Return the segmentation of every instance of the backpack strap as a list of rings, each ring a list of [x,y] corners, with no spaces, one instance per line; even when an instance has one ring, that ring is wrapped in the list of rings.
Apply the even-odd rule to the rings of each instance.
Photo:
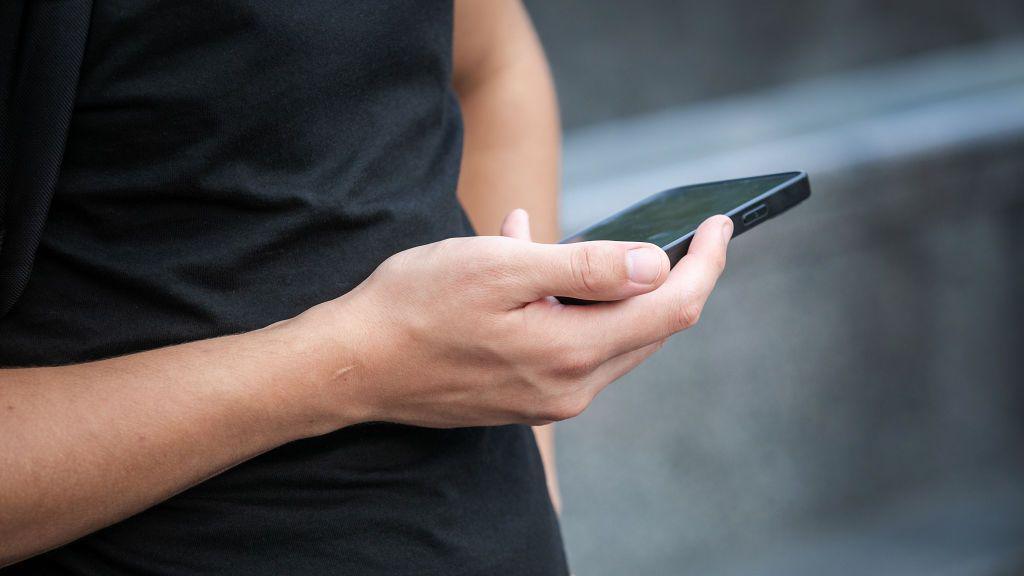
[[[59,174],[91,16],[92,0],[5,0],[2,16],[7,21],[3,26],[0,48],[17,47],[0,61],[7,74],[0,73],[0,95],[5,97],[0,108],[0,228],[0,318],[9,311],[25,289]]]

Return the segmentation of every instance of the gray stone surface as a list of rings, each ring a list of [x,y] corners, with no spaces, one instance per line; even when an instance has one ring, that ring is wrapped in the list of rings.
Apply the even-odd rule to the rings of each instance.
[[[781,87],[602,123],[569,131],[566,138],[564,225],[569,232],[605,216],[609,212],[655,191],[686,183],[728,178],[742,175],[803,169],[815,175],[922,156],[941,156],[980,142],[990,146],[1000,139],[1016,139],[1024,128],[1024,36],[960,49],[939,51],[866,69],[797,82]]]
[[[839,521],[820,521],[769,539],[770,543],[747,555],[736,555],[713,564],[684,571],[690,573],[713,573],[725,576],[754,574],[768,576],[853,576],[857,575],[888,576],[924,575],[933,576],[1010,576],[1024,574],[1024,556],[1019,545],[1024,535],[1024,493],[1020,489],[1021,476],[982,476],[928,488],[858,513],[847,514]]]
[[[1002,192],[1019,189],[1024,177],[1024,139],[997,158],[982,153],[932,159],[910,166],[878,167],[860,174],[817,179],[815,198],[788,217],[738,240],[731,252],[730,268],[697,328],[675,338],[649,363],[609,388],[582,417],[559,426],[560,464],[566,503],[564,529],[579,574],[679,573],[679,567],[753,555],[767,535],[794,529],[804,522],[843,522],[848,516],[866,513],[936,483],[954,482],[976,471],[1007,475],[1020,460],[1024,406],[1018,369],[1024,284],[1018,268],[1024,205]],[[1024,518],[1024,509],[996,509],[1011,517]],[[1024,548],[1024,530],[1016,524],[1017,543]],[[944,179],[929,173],[941,168]]]
[[[693,0],[526,0],[549,55],[562,99],[564,123],[569,128],[733,93],[754,90],[860,66],[878,64],[934,49],[967,44],[1018,33],[1024,28],[1024,3],[1014,0],[904,0],[897,2],[852,0],[751,2],[744,0],[697,1]]]
[[[563,527],[576,574],[1009,574],[1020,569],[1024,551],[1024,392],[1019,366],[1024,343],[1024,259],[1024,108],[1006,96],[1021,87],[1019,70],[985,50],[969,50],[965,60],[953,54],[910,82],[934,84],[910,96],[883,73],[846,77],[808,86],[766,91],[723,104],[702,105],[571,133],[567,141],[567,189],[563,214],[568,227],[630,201],[658,180],[732,170],[748,170],[812,157],[814,197],[793,212],[737,240],[730,252],[730,265],[699,326],[675,338],[649,362],[605,391],[586,413],[558,428],[565,507]],[[802,109],[817,111],[819,120],[792,132],[781,119]],[[692,127],[685,135],[663,127],[681,119]],[[860,91],[837,102],[828,91],[850,89]],[[959,70],[961,88],[938,81]],[[1001,81],[984,81],[1001,73],[997,60],[1010,65]],[[690,145],[693,140],[715,142],[709,149]],[[607,165],[629,157],[610,173]]]

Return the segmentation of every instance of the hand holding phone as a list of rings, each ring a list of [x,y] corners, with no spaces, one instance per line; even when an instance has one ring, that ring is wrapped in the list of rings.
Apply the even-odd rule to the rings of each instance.
[[[550,244],[529,242],[528,224],[511,222],[502,229],[508,237],[453,238],[399,252],[380,265],[366,281],[340,298],[309,310],[301,324],[327,342],[324,370],[346,386],[311,385],[316,410],[324,411],[329,422],[358,416],[358,421],[383,421],[434,427],[496,425],[514,422],[541,424],[575,416],[607,385],[639,364],[673,334],[694,325],[725,264],[727,243],[733,227],[730,220],[719,215],[704,222],[694,237],[688,257],[671,271],[664,251],[648,243],[600,241],[571,244]],[[586,307],[561,305],[551,295],[616,302]],[[652,267],[642,274],[632,257],[637,256]]]
[[[598,240],[635,241],[652,243],[662,248],[669,257],[670,265],[674,266],[687,252],[698,226],[713,215],[723,214],[732,219],[734,225],[733,238],[759,224],[782,213],[810,196],[810,188],[807,174],[799,171],[782,173],[677,187],[651,196],[561,241],[562,244]],[[588,304],[594,302],[558,295],[558,300],[566,304]]]

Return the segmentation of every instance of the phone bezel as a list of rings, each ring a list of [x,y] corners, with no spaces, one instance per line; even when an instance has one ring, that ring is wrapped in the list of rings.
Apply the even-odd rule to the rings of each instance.
[[[734,225],[733,238],[777,216],[811,196],[808,175],[802,171],[791,171],[681,186],[670,189],[651,195],[560,241],[561,244],[585,241],[582,237],[589,231],[649,202],[653,201],[665,195],[676,194],[687,188],[712,184],[724,184],[746,180],[787,175],[791,177],[750,200],[739,205],[724,214],[732,219]],[[669,257],[670,266],[674,267],[685,255],[696,232],[695,229],[661,247]],[[742,215],[763,203],[767,209],[767,214],[749,223],[743,222]],[[596,302],[563,296],[555,296],[559,302],[569,305],[588,305]]]
[[[732,219],[734,224],[733,238],[758,225],[777,216],[810,196],[810,188],[807,174],[802,171],[790,171],[702,183],[676,187],[651,195],[563,239],[559,243],[564,244],[585,241],[583,237],[590,231],[649,203],[665,196],[678,194],[690,188],[715,184],[722,184],[782,176],[789,176],[789,178],[755,197],[733,208],[724,214]],[[660,246],[669,256],[672,267],[684,256],[695,233],[695,229],[670,242]],[[766,205],[769,213],[756,221],[745,224],[742,220],[742,215],[762,203]]]

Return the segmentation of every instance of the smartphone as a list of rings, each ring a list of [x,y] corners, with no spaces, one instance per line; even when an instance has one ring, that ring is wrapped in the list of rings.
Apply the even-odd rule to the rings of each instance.
[[[634,241],[647,242],[660,246],[667,254],[672,267],[685,255],[698,226],[705,220],[714,215],[723,214],[731,218],[734,224],[733,238],[788,210],[810,196],[810,184],[806,173],[796,171],[691,185],[674,188],[653,195],[561,241],[567,243],[596,240]],[[564,304],[587,304],[591,302],[565,297],[557,297]]]

